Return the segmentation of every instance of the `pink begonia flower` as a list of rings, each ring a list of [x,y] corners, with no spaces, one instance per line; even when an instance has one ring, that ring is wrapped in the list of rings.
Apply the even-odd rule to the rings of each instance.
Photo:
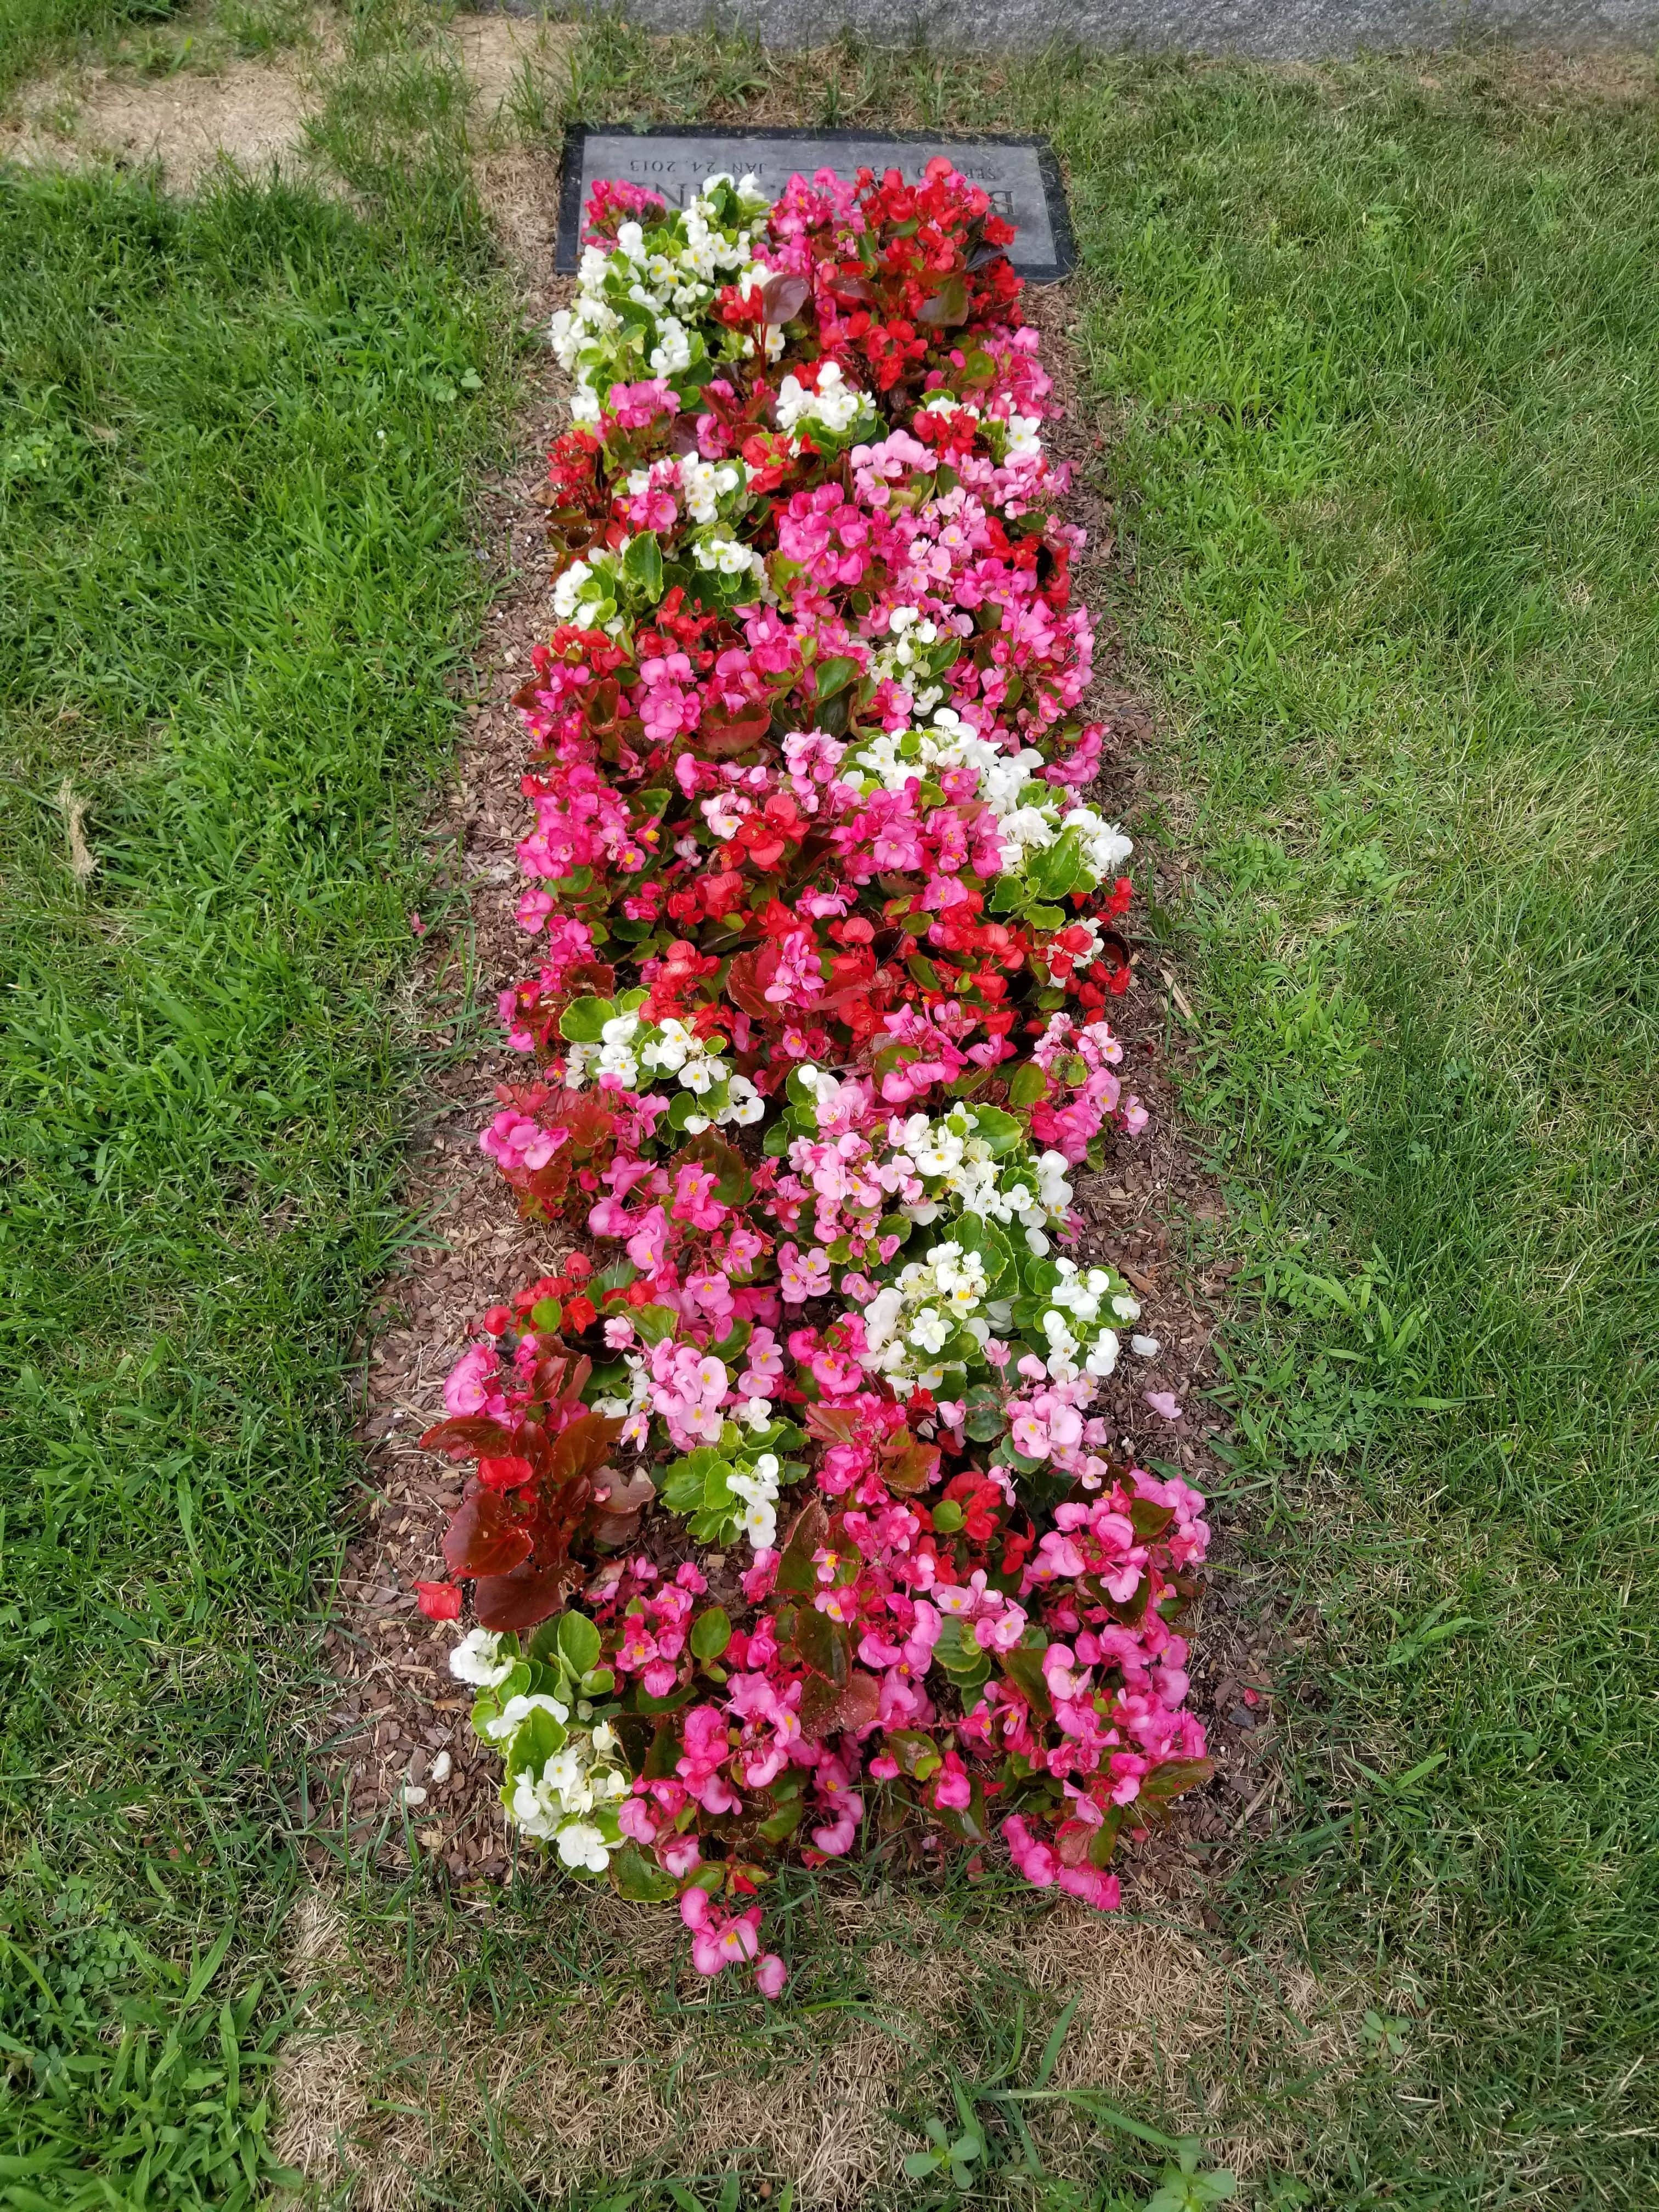
[[[651,1208],[634,1234],[628,1240],[625,1249],[634,1265],[645,1273],[653,1273],[662,1264],[666,1254],[667,1224],[664,1210],[659,1204]]]
[[[658,1851],[658,1857],[665,1870],[678,1880],[684,1880],[702,1861],[700,1842],[695,1834],[672,1838],[660,1845]]]
[[[741,1583],[746,1603],[752,1605],[760,1604],[774,1586],[781,1553],[775,1549],[763,1547],[756,1552],[753,1565],[742,1575]]]
[[[1146,1403],[1162,1418],[1172,1423],[1183,1419],[1183,1409],[1171,1391],[1144,1393]]]
[[[1018,1871],[1028,1882],[1041,1888],[1054,1886],[1060,1869],[1060,1861],[1053,1850],[1033,1837],[1023,1818],[1014,1814],[1002,1823],[1001,1832]]]
[[[656,1840],[657,1826],[648,1808],[639,1796],[629,1796],[617,1807],[617,1825],[624,1837],[644,1846],[650,1846]]]
[[[484,1411],[496,1395],[489,1386],[498,1370],[498,1356],[493,1345],[479,1345],[465,1352],[445,1382],[444,1397],[447,1412],[454,1416],[467,1416]]]

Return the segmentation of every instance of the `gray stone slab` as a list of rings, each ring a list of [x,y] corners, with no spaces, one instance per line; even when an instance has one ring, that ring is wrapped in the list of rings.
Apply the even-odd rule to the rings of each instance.
[[[581,214],[590,187],[598,180],[623,179],[652,187],[680,205],[712,173],[754,173],[769,195],[780,193],[792,174],[830,167],[848,177],[862,167],[899,169],[908,181],[920,178],[928,160],[943,153],[966,176],[986,190],[997,212],[1017,226],[1009,258],[1022,275],[1036,282],[1054,281],[1070,271],[1074,257],[1059,171],[1044,141],[1030,138],[943,137],[909,134],[750,130],[650,131],[575,126],[566,136],[557,265],[567,270],[577,266]]]
[[[794,50],[824,45],[848,29],[873,45],[906,45],[919,38],[939,51],[1039,48],[1056,42],[1097,47],[1310,60],[1372,50],[1433,48],[1483,37],[1575,52],[1653,47],[1659,40],[1659,0],[624,0],[628,18],[650,29],[693,31],[712,26],[744,29],[773,46]]]

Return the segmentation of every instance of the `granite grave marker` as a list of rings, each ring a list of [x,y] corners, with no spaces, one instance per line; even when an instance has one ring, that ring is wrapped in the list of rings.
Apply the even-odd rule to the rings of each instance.
[[[754,174],[769,195],[779,194],[791,174],[830,167],[848,177],[862,167],[899,169],[908,181],[920,178],[928,159],[943,153],[969,179],[987,191],[996,211],[1018,228],[1009,258],[1020,275],[1036,283],[1055,281],[1070,273],[1075,256],[1059,171],[1046,142],[1039,139],[770,130],[690,131],[664,128],[642,132],[583,125],[566,132],[556,266],[568,271],[578,266],[582,212],[590,187],[601,179],[624,179],[659,191],[671,205],[680,205],[712,173]]]

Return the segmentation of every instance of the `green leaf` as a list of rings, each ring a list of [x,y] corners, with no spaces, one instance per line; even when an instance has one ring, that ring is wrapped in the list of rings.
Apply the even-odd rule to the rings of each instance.
[[[663,1902],[678,1894],[678,1883],[666,1873],[636,1844],[629,1841],[611,1855],[609,1871],[612,1886],[618,1895],[631,1901]]]
[[[1006,1288],[1012,1287],[1015,1274],[1014,1252],[1001,1226],[980,1215],[964,1213],[955,1225],[954,1235],[963,1249],[979,1253],[985,1265],[989,1296],[1006,1295]]]
[[[594,1043],[600,1042],[605,1024],[614,1017],[616,1010],[612,1001],[590,994],[573,1000],[561,1013],[559,1024],[560,1035],[569,1042]]]
[[[982,1106],[974,1109],[976,1127],[974,1133],[987,1143],[994,1157],[1000,1157],[1021,1142],[1026,1134],[1023,1127],[1012,1115],[996,1107]]]
[[[807,1809],[805,1798],[798,1797],[781,1806],[760,1823],[757,1832],[768,1841],[775,1844],[783,1842],[800,1824]]]
[[[729,1645],[732,1631],[729,1616],[722,1607],[716,1605],[707,1609],[697,1617],[690,1632],[690,1644],[695,1657],[705,1662],[718,1659]]]
[[[1027,1061],[1017,1070],[1009,1085],[1010,1101],[1014,1106],[1025,1107],[1036,1103],[1048,1091],[1048,1079],[1043,1070],[1034,1061]]]
[[[816,673],[816,697],[821,702],[831,698],[846,687],[858,674],[858,663],[846,656],[833,656],[818,663]]]
[[[967,1392],[965,1399],[964,1428],[968,1437],[975,1442],[993,1442],[1001,1435],[1006,1425],[1006,1417],[1000,1392],[989,1384],[976,1384]]]
[[[672,1309],[654,1303],[641,1307],[629,1309],[629,1316],[641,1338],[648,1345],[653,1345],[673,1336],[679,1317]]]
[[[592,1621],[580,1613],[569,1611],[561,1616],[558,1634],[558,1650],[578,1681],[597,1666],[601,1655],[602,1641],[599,1630]]]
[[[629,544],[623,558],[622,572],[628,583],[653,605],[663,596],[664,574],[660,544],[654,532],[644,532],[635,537]]]

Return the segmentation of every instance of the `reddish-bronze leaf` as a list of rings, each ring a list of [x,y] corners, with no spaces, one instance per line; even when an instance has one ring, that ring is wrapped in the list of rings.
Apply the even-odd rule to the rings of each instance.
[[[553,1441],[548,1470],[550,1480],[562,1484],[590,1475],[605,1463],[611,1447],[624,1425],[624,1419],[587,1412],[569,1424]]]
[[[809,1435],[816,1440],[839,1444],[855,1443],[865,1432],[864,1419],[854,1409],[825,1407],[814,1404],[806,1410],[805,1424]]]
[[[794,274],[780,274],[771,277],[762,290],[762,303],[766,322],[778,325],[791,321],[799,315],[811,296],[811,285],[806,278]]]
[[[891,1456],[884,1454],[879,1469],[889,1487],[903,1494],[914,1495],[929,1486],[937,1476],[940,1456],[938,1448],[914,1440]]]
[[[1176,1518],[1175,1509],[1145,1498],[1136,1498],[1131,1508],[1129,1516],[1136,1537],[1144,1542],[1154,1540],[1164,1533]]]
[[[1072,1820],[1062,1822],[1055,1832],[1054,1842],[1061,1863],[1069,1868],[1078,1867],[1085,1862],[1093,1838],[1094,1830],[1091,1824],[1079,1820]]]
[[[813,1555],[824,1547],[829,1530],[829,1516],[823,1504],[815,1498],[806,1504],[793,1524],[783,1547],[775,1586],[781,1591],[800,1593],[815,1592],[817,1586]]]
[[[712,1128],[700,1133],[683,1146],[678,1156],[681,1160],[694,1162],[714,1172],[716,1178],[715,1195],[726,1205],[743,1205],[751,1195],[752,1185],[749,1167],[740,1152]]]
[[[428,1429],[421,1438],[422,1449],[447,1451],[457,1455],[500,1455],[514,1451],[519,1440],[500,1423],[488,1417],[474,1415],[450,1418]]]
[[[528,1558],[532,1549],[531,1537],[497,1492],[480,1489],[464,1498],[442,1540],[444,1557],[453,1575],[498,1577],[507,1573]]]
[[[1003,1670],[1029,1703],[1040,1720],[1046,1723],[1053,1719],[1053,1708],[1041,1662],[1042,1656],[1039,1650],[1021,1645],[998,1654]]]
[[[519,1631],[536,1625],[560,1609],[565,1592],[578,1577],[580,1571],[568,1559],[548,1571],[522,1565],[512,1572],[483,1577],[476,1583],[474,1596],[475,1608],[480,1625],[496,1632]]]
[[[1207,1758],[1169,1759],[1154,1767],[1142,1779],[1139,1800],[1161,1804],[1208,1782],[1215,1771],[1213,1762]]]
[[[793,1641],[796,1652],[807,1668],[839,1687],[845,1685],[850,1673],[851,1638],[847,1628],[811,1607],[802,1607],[798,1614]]]
[[[655,1496],[654,1487],[648,1476],[640,1470],[626,1475],[609,1468],[600,1470],[595,1480],[595,1497],[589,1510],[588,1527],[594,1543],[605,1548],[617,1548],[632,1540],[645,1506]]]
[[[767,1023],[779,1020],[782,1011],[764,998],[764,983],[770,978],[760,973],[760,962],[773,951],[769,945],[741,952],[733,959],[726,984],[726,995],[740,1008],[755,1018]]]
[[[811,1676],[804,1684],[800,1711],[803,1732],[809,1736],[820,1736],[845,1729],[858,1730],[870,1726],[879,1717],[880,1688],[872,1675],[855,1669],[842,1689],[822,1676]]]

